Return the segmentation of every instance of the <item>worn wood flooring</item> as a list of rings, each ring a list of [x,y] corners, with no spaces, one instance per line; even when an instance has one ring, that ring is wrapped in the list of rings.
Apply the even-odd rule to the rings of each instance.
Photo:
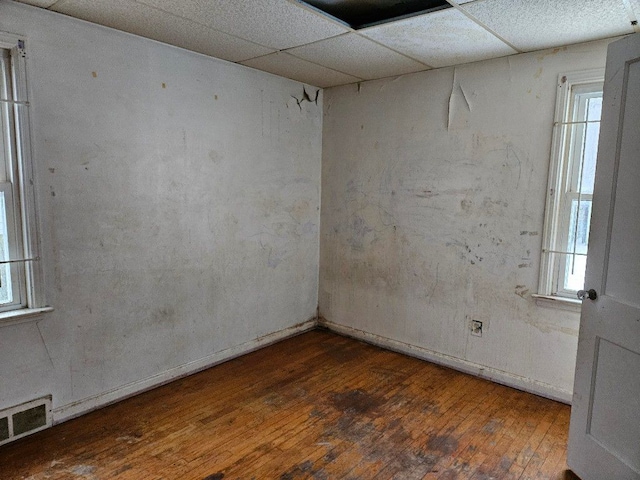
[[[258,479],[492,479],[576,479],[564,465],[570,407],[551,401],[317,329],[60,425],[0,448],[0,479],[80,479],[183,480]]]

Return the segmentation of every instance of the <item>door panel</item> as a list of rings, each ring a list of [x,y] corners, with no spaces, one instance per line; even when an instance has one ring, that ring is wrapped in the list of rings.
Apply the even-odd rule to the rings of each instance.
[[[637,421],[640,401],[633,398],[634,393],[640,390],[640,376],[633,372],[640,372],[640,354],[604,339],[599,339],[596,346],[597,353],[597,359],[592,406],[591,424],[588,430],[589,434],[606,449],[637,471],[640,471],[640,425]]]
[[[606,280],[606,294],[626,302],[640,306],[640,277],[637,268],[640,263],[640,222],[636,220],[640,214],[640,170],[633,162],[619,162],[619,167],[615,191],[616,199],[612,225],[608,270]],[[635,61],[629,64],[626,73],[626,85],[622,92],[626,98],[622,98],[624,105],[619,141],[621,158],[635,158],[635,163],[640,162],[640,155],[638,149],[638,136],[640,132],[640,89],[632,87],[640,85],[640,61]]]
[[[578,347],[568,450],[568,465],[584,480],[640,480],[640,33],[610,44],[608,51],[604,90],[602,118],[594,193],[585,288],[598,290],[597,299],[583,301]]]

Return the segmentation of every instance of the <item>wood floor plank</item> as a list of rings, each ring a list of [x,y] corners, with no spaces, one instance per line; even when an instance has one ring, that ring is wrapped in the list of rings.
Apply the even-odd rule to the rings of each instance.
[[[566,466],[566,445],[570,407],[558,403],[318,329],[265,348],[102,409],[0,448],[0,476],[2,480],[113,479],[121,480],[322,479],[393,479],[484,480],[492,478],[510,480],[576,480]]]

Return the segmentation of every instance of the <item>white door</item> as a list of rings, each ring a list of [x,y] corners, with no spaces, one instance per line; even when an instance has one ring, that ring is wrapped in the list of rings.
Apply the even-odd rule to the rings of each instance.
[[[583,300],[569,440],[568,463],[570,468],[584,480],[605,480],[640,479],[640,33],[610,44],[608,53],[605,77],[603,108],[586,279],[586,288],[596,290],[597,298]]]

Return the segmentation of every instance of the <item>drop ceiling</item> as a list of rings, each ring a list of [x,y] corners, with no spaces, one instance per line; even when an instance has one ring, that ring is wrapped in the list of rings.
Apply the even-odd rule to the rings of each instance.
[[[451,7],[427,13],[404,16],[398,20],[357,29],[305,3],[294,0],[21,0],[21,2],[237,63],[320,87],[328,87],[426,70],[627,34],[639,31],[640,0],[447,0]],[[384,0],[348,0],[353,4],[387,3]]]
[[[425,14],[453,6],[446,0],[297,0],[300,2],[311,6],[331,17],[338,20],[355,29],[359,29],[421,14]]]

